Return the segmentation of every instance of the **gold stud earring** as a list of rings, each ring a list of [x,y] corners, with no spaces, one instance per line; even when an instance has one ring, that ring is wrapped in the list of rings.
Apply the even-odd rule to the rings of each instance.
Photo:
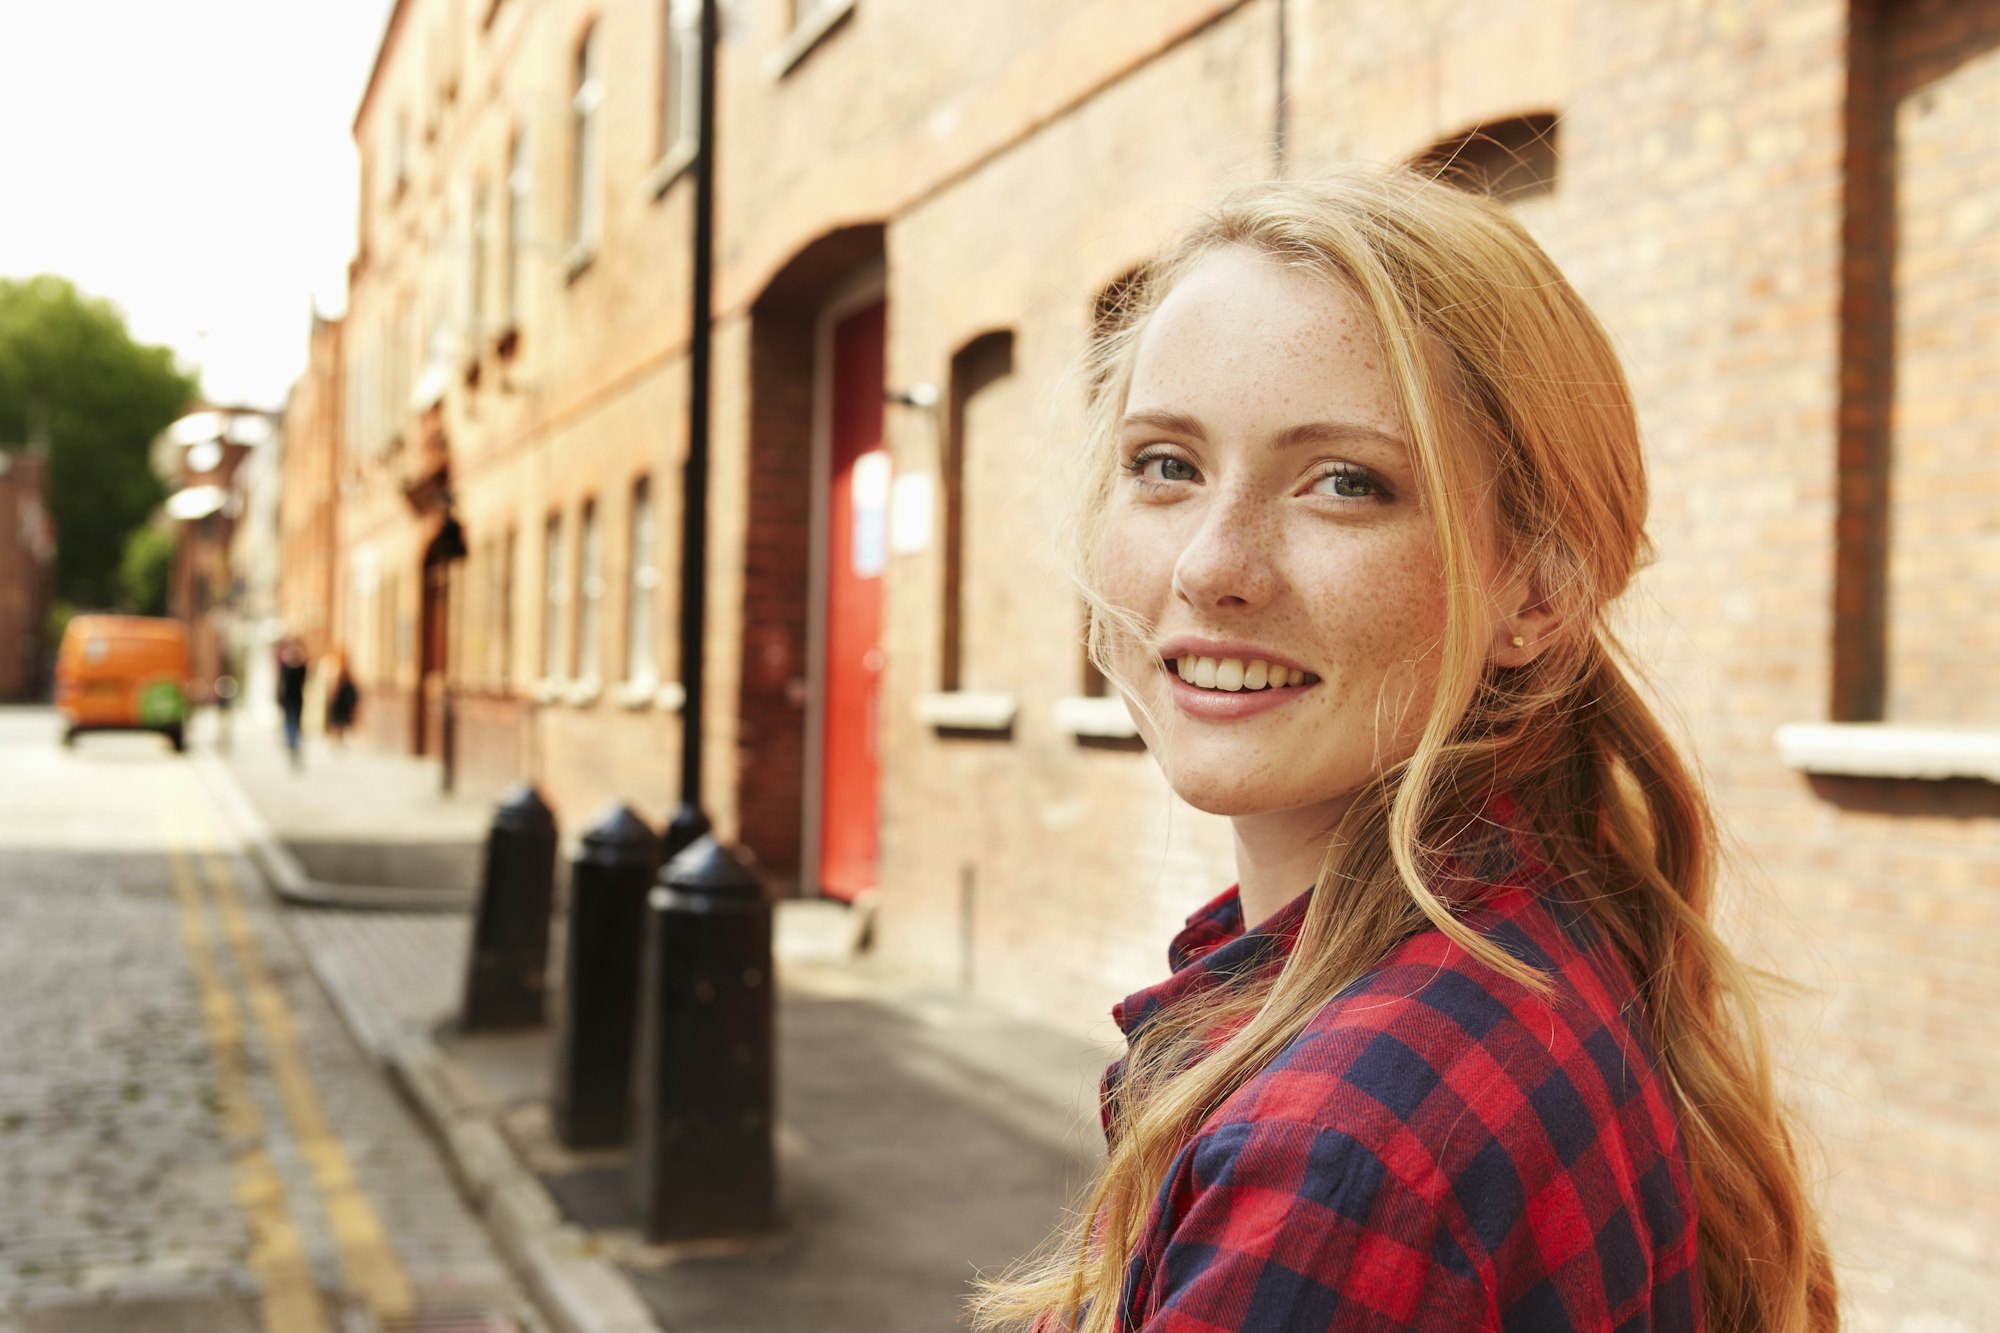
[[[1521,635],[1517,634],[1512,637],[1512,646],[1519,648],[1525,646],[1525,638]]]

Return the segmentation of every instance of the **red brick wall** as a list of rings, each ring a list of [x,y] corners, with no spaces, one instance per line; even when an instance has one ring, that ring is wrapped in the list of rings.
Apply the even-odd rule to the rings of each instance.
[[[1347,159],[1398,160],[1483,123],[1536,112],[1558,115],[1556,186],[1517,209],[1600,312],[1627,360],[1647,437],[1659,555],[1619,619],[1710,780],[1734,843],[1728,926],[1748,949],[1809,989],[1778,1008],[1781,1060],[1827,1143],[1833,1222],[1859,1327],[1975,1325],[2000,1302],[2000,1031],[2000,817],[1991,786],[1806,777],[1778,760],[1780,725],[1850,717],[1993,726],[2000,570],[1992,390],[2000,171],[1987,145],[1999,95],[1993,3],[1741,0],[1690,7],[1569,0],[1286,1],[1288,163],[1294,175]],[[964,496],[967,684],[1014,694],[1020,712],[1005,739],[942,735],[916,721],[912,701],[940,681],[944,563],[938,544],[892,556],[886,593],[880,941],[900,961],[1076,1027],[1158,971],[1172,924],[1230,878],[1227,828],[1174,802],[1144,754],[1086,746],[1053,726],[1055,701],[1079,692],[1075,596],[1043,558],[1044,456],[1078,429],[1073,365],[1098,290],[1133,267],[1218,189],[1272,168],[1280,0],[976,0],[942,23],[924,0],[859,0],[851,16],[787,71],[771,66],[787,7],[751,5],[723,50],[705,790],[716,825],[780,871],[799,858],[806,741],[794,684],[803,670],[812,316],[828,291],[876,252],[887,264],[889,386],[949,385],[952,355],[984,332],[1012,331],[1015,374],[979,414]],[[678,717],[620,705],[624,511],[633,477],[649,473],[659,511],[661,669],[672,678],[684,397],[689,183],[649,186],[654,3],[512,2],[460,35],[458,91],[447,99],[416,42],[444,0],[413,0],[358,129],[373,197],[342,341],[349,375],[378,378],[401,314],[450,286],[455,191],[472,179],[498,183],[515,127],[530,134],[533,233],[509,356],[484,335],[463,353],[442,410],[460,514],[474,547],[517,531],[511,668],[467,714],[468,772],[501,772],[516,715],[520,769],[540,781],[571,829],[617,798],[658,820],[678,797]],[[542,520],[595,501],[606,533],[603,688],[538,704]],[[392,423],[344,451],[339,576],[369,566],[414,616],[418,523],[400,494],[415,457]],[[591,14],[607,36],[605,240],[582,271],[564,269],[568,55]],[[898,474],[935,479],[943,462],[940,414],[897,407],[885,425]],[[368,655],[376,739],[409,743],[384,717],[416,682],[375,646]],[[400,195],[385,164],[396,111],[411,112],[413,169]],[[381,592],[339,596],[350,641],[369,640]],[[499,237],[485,304],[500,306]]]

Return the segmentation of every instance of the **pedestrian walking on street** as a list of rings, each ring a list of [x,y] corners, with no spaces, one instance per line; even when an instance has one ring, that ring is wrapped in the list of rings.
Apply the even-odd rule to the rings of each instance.
[[[347,731],[355,723],[360,699],[358,687],[351,674],[344,650],[336,649],[329,659],[333,683],[329,689],[326,708],[325,725],[328,736],[337,744],[343,745]]]
[[[294,637],[287,637],[279,643],[277,655],[277,699],[283,718],[284,738],[291,764],[295,769],[302,768],[302,725],[308,669],[307,658],[303,645]]]
[[[1109,1157],[1088,1204],[1039,1259],[981,1289],[980,1326],[1086,1333],[1140,1330],[1833,1330],[1835,1282],[1788,1115],[1777,1101],[1749,974],[1709,924],[1718,841],[1710,800],[1622,663],[1604,616],[1648,553],[1644,462],[1632,398],[1607,333],[1528,233],[1500,204],[1408,170],[1373,171],[1234,194],[1149,268],[1131,307],[1092,351],[1093,419],[1076,466],[1071,556],[1091,606],[1091,657],[1122,688],[1147,746],[1180,798],[1232,821],[1238,883],[1190,917],[1168,953],[1172,974],[1114,1008],[1128,1048],[1103,1081]]]

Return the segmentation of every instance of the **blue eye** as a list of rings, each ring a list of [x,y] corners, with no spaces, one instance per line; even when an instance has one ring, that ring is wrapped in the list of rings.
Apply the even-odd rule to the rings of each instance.
[[[1194,481],[1198,475],[1193,465],[1183,458],[1162,451],[1146,450],[1141,452],[1125,465],[1127,470],[1142,481],[1153,484]]]
[[[1356,469],[1344,467],[1324,474],[1313,483],[1315,493],[1346,499],[1386,498],[1386,491],[1372,474]]]

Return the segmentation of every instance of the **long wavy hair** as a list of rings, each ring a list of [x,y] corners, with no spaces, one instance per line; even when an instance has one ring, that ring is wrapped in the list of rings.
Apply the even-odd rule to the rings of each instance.
[[[1171,1162],[1209,1116],[1292,1042],[1330,999],[1417,931],[1435,927],[1486,965],[1541,991],[1545,979],[1456,919],[1438,868],[1496,787],[1512,794],[1529,834],[1605,935],[1633,980],[1664,1063],[1697,1194],[1705,1318],[1716,1330],[1815,1332],[1838,1327],[1835,1281],[1789,1118],[1775,1091],[1752,972],[1711,928],[1717,831],[1704,790],[1633,683],[1604,615],[1647,556],[1645,472],[1632,397],[1607,333],[1546,255],[1503,206],[1407,169],[1368,169],[1314,182],[1263,184],[1228,197],[1147,270],[1090,352],[1091,411],[1085,446],[1075,452],[1066,549],[1091,611],[1091,657],[1112,679],[1148,627],[1100,596],[1098,546],[1116,468],[1115,437],[1149,315],[1182,277],[1221,248],[1242,247],[1349,292],[1374,317],[1399,393],[1449,602],[1435,694],[1415,749],[1359,792],[1330,840],[1296,947],[1275,975],[1159,1016],[1135,1039],[1111,1109],[1118,1131],[1088,1199],[1038,1257],[981,1286],[972,1303],[977,1326],[1113,1333],[1124,1272]],[[1477,522],[1509,571],[1523,575],[1556,624],[1530,664],[1495,666],[1479,626],[1485,588]]]

